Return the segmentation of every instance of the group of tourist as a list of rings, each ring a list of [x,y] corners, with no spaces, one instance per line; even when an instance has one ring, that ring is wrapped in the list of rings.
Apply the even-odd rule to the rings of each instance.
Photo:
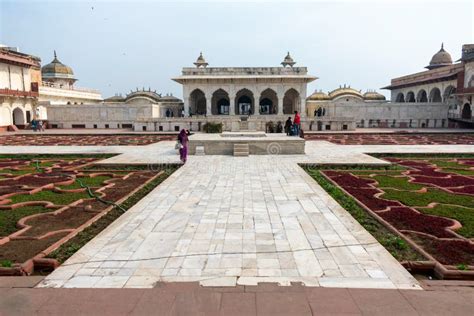
[[[296,112],[295,110],[295,115],[293,121],[292,121],[291,117],[288,117],[287,121],[285,123],[285,133],[289,136],[298,136],[302,137],[303,130],[301,128],[301,119],[300,115],[297,110]]]
[[[40,131],[40,132],[45,130],[44,128],[44,124],[42,120],[40,120],[32,119],[31,124],[30,122],[31,127],[34,132]]]
[[[314,111],[314,116],[317,117],[325,116],[326,112],[326,109],[324,108],[319,107],[318,109]]]

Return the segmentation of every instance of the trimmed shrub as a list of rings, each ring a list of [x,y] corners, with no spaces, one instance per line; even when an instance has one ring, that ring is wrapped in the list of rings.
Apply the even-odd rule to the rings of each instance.
[[[203,131],[207,133],[222,133],[223,124],[221,123],[217,123],[209,122],[203,125]]]

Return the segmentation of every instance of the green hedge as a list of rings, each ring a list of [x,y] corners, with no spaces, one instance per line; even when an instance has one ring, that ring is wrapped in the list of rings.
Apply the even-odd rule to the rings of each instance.
[[[215,123],[209,122],[203,125],[203,131],[207,133],[222,133],[223,124],[221,123]]]

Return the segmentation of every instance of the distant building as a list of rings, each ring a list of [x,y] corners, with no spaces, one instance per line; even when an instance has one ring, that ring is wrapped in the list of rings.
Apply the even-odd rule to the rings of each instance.
[[[75,87],[75,83],[77,80],[74,75],[72,68],[60,62],[57,57],[56,52],[54,52],[54,59],[48,64],[41,68],[42,83],[39,88],[39,101],[42,105],[55,104],[61,104],[65,105],[70,104],[98,103],[102,102],[102,97],[100,91],[92,89]]]
[[[53,127],[72,128],[133,128],[137,131],[178,131],[183,128],[201,132],[205,123],[221,123],[224,131],[235,131],[252,130],[265,131],[273,124],[282,123],[296,111],[300,111],[302,128],[307,131],[328,130],[353,130],[357,127],[394,128],[442,128],[460,126],[474,123],[472,115],[472,98],[474,94],[474,45],[464,45],[462,58],[455,64],[443,47],[432,57],[426,71],[392,79],[390,85],[384,88],[391,90],[391,101],[386,100],[384,96],[374,90],[363,92],[345,85],[327,93],[316,91],[307,98],[307,84],[317,78],[308,74],[307,67],[294,67],[295,62],[288,52],[280,67],[210,67],[201,53],[192,67],[183,67],[181,75],[172,79],[183,85],[183,101],[171,95],[164,96],[149,89],[132,91],[124,97],[117,95],[106,99],[101,103],[97,103],[98,99],[87,100],[84,94],[83,101],[74,101],[71,95],[56,104],[50,96],[48,111],[48,118]],[[43,67],[43,83],[40,87],[40,100],[43,96],[42,89],[48,85],[55,85],[57,89],[72,90],[75,80],[71,69],[58,61],[56,56],[52,63]]]
[[[177,117],[181,116],[184,109],[183,101],[176,97],[171,94],[167,94],[163,96],[155,91],[151,91],[151,89],[145,90],[145,87],[140,91],[137,87],[136,91],[132,91],[124,97],[117,95],[104,99],[105,104],[119,103],[132,104],[139,105],[154,104],[158,106],[159,112],[154,116],[159,117]]]
[[[64,105],[54,104],[48,106],[48,119],[49,123],[52,128],[133,128],[135,122],[145,120],[150,120],[161,117],[167,119],[171,119],[181,117],[183,110],[183,102],[178,98],[169,94],[164,96],[150,89],[146,90],[144,88],[141,90],[132,91],[124,97],[120,95],[117,95],[104,99],[102,103],[69,104],[65,106]]]
[[[462,57],[458,62],[454,63],[450,54],[444,49],[444,45],[441,45],[441,49],[433,56],[425,71],[392,79],[390,85],[383,88],[391,90],[391,97],[392,101],[410,103],[414,107],[418,107],[421,103],[440,104],[444,104],[450,119],[459,122],[472,122],[472,97],[474,90],[474,44],[465,44],[462,49]]]
[[[12,130],[15,126],[22,128],[28,124],[35,115],[36,105],[39,95],[38,88],[41,83],[40,66],[40,58],[32,55],[21,53],[15,48],[0,46],[0,131],[8,130],[9,126]]]
[[[217,115],[257,115],[280,116],[292,114],[297,110],[305,116],[306,108],[306,84],[318,78],[307,74],[307,67],[294,67],[295,62],[288,52],[282,63],[282,67],[209,67],[201,53],[194,64],[194,68],[186,67],[182,69],[182,75],[172,79],[183,85],[183,93],[185,112],[185,117],[200,115],[210,116]]]

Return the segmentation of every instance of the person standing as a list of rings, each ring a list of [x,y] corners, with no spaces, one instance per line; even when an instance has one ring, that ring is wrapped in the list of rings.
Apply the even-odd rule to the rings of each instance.
[[[283,127],[281,121],[278,121],[277,123],[277,127],[276,129],[277,133],[282,133],[283,131]]]
[[[36,132],[37,130],[37,120],[33,118],[33,120],[31,122],[31,126],[33,131]]]
[[[301,121],[300,116],[298,112],[299,111],[294,111],[295,115],[293,122],[294,126],[295,126],[295,130],[296,136],[299,136],[299,132],[301,127]]]
[[[291,117],[288,117],[288,118],[285,123],[284,129],[287,136],[290,136],[292,126],[292,122]]]
[[[187,158],[188,144],[188,134],[186,130],[184,129],[182,129],[178,136],[178,140],[180,144],[181,145],[179,150],[180,154],[180,158],[183,163],[186,163]]]
[[[44,124],[42,120],[39,120],[37,124],[38,124],[38,129],[40,132],[44,132]]]

